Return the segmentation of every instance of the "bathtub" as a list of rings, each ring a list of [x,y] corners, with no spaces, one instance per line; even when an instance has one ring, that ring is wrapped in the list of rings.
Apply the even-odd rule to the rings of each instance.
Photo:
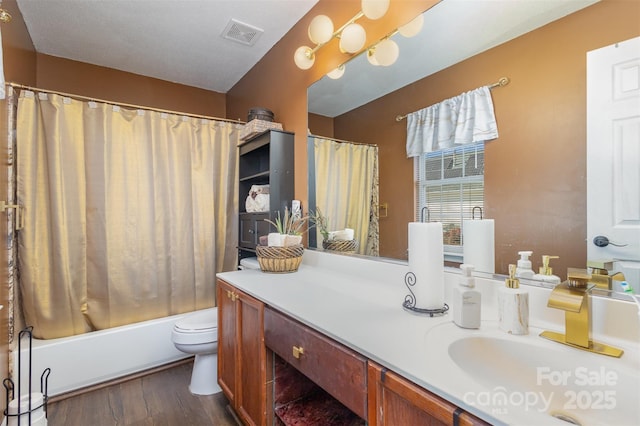
[[[47,367],[52,369],[48,381],[48,396],[54,396],[155,367],[192,356],[176,350],[171,339],[171,334],[175,321],[187,314],[181,314],[172,316],[146,321],[75,336],[46,340],[32,339],[32,391],[40,391],[40,376]],[[22,389],[24,393],[28,384],[28,339],[24,336],[22,343]],[[13,354],[13,369],[12,380],[16,381],[18,367],[17,360],[18,352],[17,347]]]

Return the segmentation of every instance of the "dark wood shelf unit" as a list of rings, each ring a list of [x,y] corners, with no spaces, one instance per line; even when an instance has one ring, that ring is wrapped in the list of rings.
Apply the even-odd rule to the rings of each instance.
[[[283,216],[285,207],[291,208],[291,202],[294,197],[294,133],[277,130],[268,130],[249,139],[239,145],[239,232],[238,249],[239,259],[255,256],[255,247],[258,243],[260,236],[266,235],[272,231],[271,226],[265,219],[275,220],[279,212]],[[269,185],[270,199],[268,212],[246,212],[245,202],[252,185]]]

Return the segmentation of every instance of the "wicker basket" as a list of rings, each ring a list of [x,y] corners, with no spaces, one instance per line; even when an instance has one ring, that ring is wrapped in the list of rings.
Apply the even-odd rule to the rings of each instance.
[[[304,250],[303,244],[298,244],[287,247],[261,246],[256,246],[257,257],[260,267],[263,272],[282,273],[296,272],[301,263]]]
[[[358,249],[359,245],[358,240],[354,239],[355,240],[323,240],[322,246],[325,250],[336,251],[346,253],[355,253]]]
[[[257,119],[254,119],[249,122],[245,124],[240,132],[239,139],[244,141],[265,131],[273,129],[278,130],[282,130],[283,128],[282,124],[274,122]]]

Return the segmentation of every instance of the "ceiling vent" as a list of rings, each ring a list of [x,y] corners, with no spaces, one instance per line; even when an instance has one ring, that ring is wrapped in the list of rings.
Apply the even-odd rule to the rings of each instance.
[[[248,46],[253,46],[264,30],[236,20],[235,19],[231,19],[222,33],[222,37]]]

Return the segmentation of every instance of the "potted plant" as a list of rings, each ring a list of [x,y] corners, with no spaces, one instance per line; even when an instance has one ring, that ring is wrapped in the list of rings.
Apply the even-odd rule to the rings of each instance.
[[[310,214],[309,220],[316,226],[323,237],[322,246],[325,250],[336,251],[347,253],[354,253],[358,248],[358,241],[352,237],[341,238],[346,231],[353,233],[353,230],[347,230],[334,232],[330,232],[328,229],[328,218],[321,213],[320,209],[316,209],[316,211]]]
[[[314,212],[310,212],[309,216],[309,220],[319,231],[323,237],[323,240],[329,240],[328,220],[322,213],[319,208]]]
[[[279,210],[276,218],[273,221],[269,219],[264,219],[268,222],[275,228],[276,232],[270,233],[267,237],[267,245],[260,245],[256,246],[257,257],[262,271],[267,272],[296,272],[302,260],[304,248],[301,242],[305,224],[309,217],[298,216],[294,215],[288,208],[285,208],[284,217],[281,216]]]
[[[308,216],[294,216],[292,212],[286,207],[283,219],[278,210],[277,215],[274,221],[267,219],[264,220],[274,226],[277,232],[268,234],[268,246],[281,246],[286,247],[301,244],[305,224],[308,219]]]

